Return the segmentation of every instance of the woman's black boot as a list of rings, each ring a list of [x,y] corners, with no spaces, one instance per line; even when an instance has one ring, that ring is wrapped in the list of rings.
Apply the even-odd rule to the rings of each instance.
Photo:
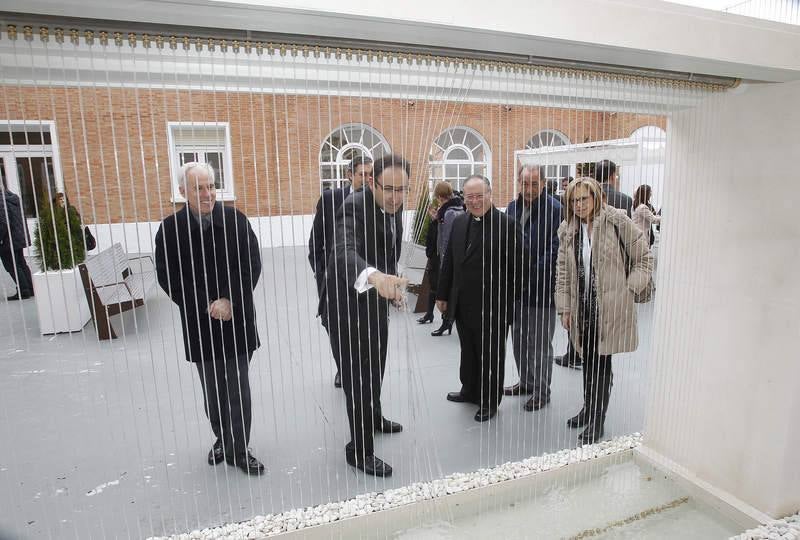
[[[439,328],[431,333],[432,336],[438,337],[443,335],[446,330],[449,336],[452,332],[453,320],[443,319],[442,324]]]
[[[424,324],[431,323],[434,321],[434,317],[433,313],[430,312],[425,314],[422,318],[417,319],[418,324]]]

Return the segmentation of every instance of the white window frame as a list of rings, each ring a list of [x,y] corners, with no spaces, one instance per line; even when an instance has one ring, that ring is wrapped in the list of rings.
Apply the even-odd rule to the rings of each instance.
[[[570,146],[573,144],[567,135],[557,129],[547,128],[537,132],[526,141],[525,150],[534,150],[542,148],[558,148],[564,146]],[[568,167],[568,176],[576,177],[576,166],[573,164],[563,163],[552,163],[544,164],[546,180],[556,180],[559,184],[557,189],[557,193],[561,194],[560,180],[562,179],[560,167]],[[544,145],[536,147],[531,146],[530,143],[537,137],[542,141],[542,135],[553,135],[561,141],[562,145]],[[558,176],[553,176],[548,174],[552,167],[556,167],[558,171]]]
[[[178,181],[180,173],[180,158],[174,134],[175,129],[195,128],[199,130],[224,128],[224,135],[222,145],[223,163],[225,183],[224,189],[217,189],[217,200],[224,201],[236,201],[231,147],[230,124],[226,122],[182,122],[172,121],[167,123],[167,131],[171,177],[172,195],[171,202],[176,203],[185,203],[186,199],[181,194],[178,187]]]
[[[64,183],[55,120],[20,120],[0,119],[0,130],[11,131],[20,128],[28,132],[46,131],[50,133],[51,143],[38,145],[0,145],[0,154],[3,158],[4,170],[9,190],[21,196],[21,191],[16,164],[16,158],[37,157],[48,157],[52,159],[56,192],[64,192]],[[28,229],[32,234],[38,223],[38,218],[26,218]],[[25,255],[33,253],[33,245],[24,249]]]
[[[340,188],[348,179],[341,176],[341,171],[345,169],[350,164],[350,160],[343,158],[347,151],[354,148],[359,150],[363,155],[368,157],[374,161],[376,157],[373,151],[377,148],[381,148],[383,154],[391,154],[391,148],[388,142],[381,132],[368,124],[357,122],[340,125],[334,129],[323,139],[321,144],[318,162],[320,191],[326,189],[325,184],[328,183],[330,188]],[[360,141],[348,141],[344,146],[336,149],[335,161],[331,162],[322,160],[322,153],[325,145],[328,144],[333,148],[329,141],[334,134],[352,127],[357,127],[363,130],[361,139],[363,140],[363,132],[369,131],[378,138],[379,144],[370,149]],[[321,173],[323,167],[331,167],[335,167],[336,177],[329,179],[323,179]]]
[[[56,189],[59,193],[64,191],[63,177],[55,121],[51,120],[14,120],[0,119],[0,131],[13,131],[17,128],[21,128],[25,131],[33,132],[46,131],[50,133],[51,139],[51,144],[33,145],[0,145],[0,152],[14,158],[23,157],[52,157]],[[10,183],[9,188],[19,193],[19,186],[15,167],[13,171],[7,171],[7,178]]]
[[[433,191],[435,182],[441,180],[451,182],[446,177],[447,165],[465,165],[470,166],[471,174],[475,174],[476,166],[480,166],[484,167],[484,175],[492,181],[492,151],[486,139],[476,130],[468,126],[460,125],[456,125],[448,128],[439,133],[431,144],[431,154],[433,154],[434,145],[442,148],[444,160],[433,160],[429,158],[428,162],[429,170],[429,191]],[[477,138],[484,151],[484,160],[476,160],[473,153],[475,149],[467,147],[463,142],[456,142],[446,148],[439,146],[437,142],[445,133],[463,129],[467,134],[471,134]],[[449,159],[448,157],[454,149],[463,150],[472,159]],[[456,185],[452,185],[453,189],[459,190],[464,186]],[[442,175],[434,174],[434,171],[441,171]]]

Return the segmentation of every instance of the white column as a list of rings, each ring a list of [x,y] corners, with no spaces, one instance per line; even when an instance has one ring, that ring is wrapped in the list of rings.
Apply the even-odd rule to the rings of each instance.
[[[652,373],[645,429],[645,446],[735,498],[775,518],[800,510],[800,263],[800,83],[749,86],[710,100],[699,108],[676,115],[670,123],[661,254],[655,324],[658,329],[653,346]]]

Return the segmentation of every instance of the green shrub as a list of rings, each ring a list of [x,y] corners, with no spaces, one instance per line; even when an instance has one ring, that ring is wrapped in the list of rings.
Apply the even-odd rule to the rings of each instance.
[[[438,208],[438,201],[431,199],[427,189],[424,189],[418,201],[416,213],[413,225],[413,231],[417,232],[414,240],[415,244],[424,246],[426,243],[427,233],[431,223],[431,219],[427,211],[429,207]]]
[[[52,206],[47,198],[43,197],[40,205],[38,223],[34,235],[34,249],[35,257],[42,271],[52,270],[56,271],[72,269],[85,260],[85,253],[84,234],[80,217],[76,209],[70,206],[68,210],[61,206]]]

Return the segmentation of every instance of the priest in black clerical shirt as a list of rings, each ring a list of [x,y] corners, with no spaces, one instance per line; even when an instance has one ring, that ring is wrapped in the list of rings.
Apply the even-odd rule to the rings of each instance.
[[[487,421],[495,415],[502,397],[507,333],[512,321],[514,298],[521,297],[521,273],[524,268],[525,247],[518,222],[493,207],[490,181],[483,176],[475,175],[467,179],[463,189],[468,212],[457,217],[453,224],[450,242],[444,256],[437,294],[437,305],[440,311],[454,314],[461,347],[460,378],[462,386],[461,391],[448,393],[447,400],[472,403],[479,405],[475,420],[480,422]]]

